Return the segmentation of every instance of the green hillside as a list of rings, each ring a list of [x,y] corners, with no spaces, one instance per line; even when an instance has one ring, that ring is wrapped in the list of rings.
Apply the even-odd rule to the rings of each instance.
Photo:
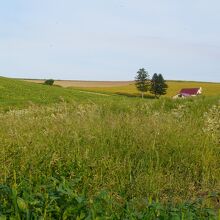
[[[103,97],[98,94],[88,93],[60,87],[56,86],[47,86],[42,84],[38,84],[30,82],[24,82],[24,81],[0,77],[0,109],[6,109],[14,107],[18,108],[21,107],[27,107],[32,104],[47,104],[61,102],[63,101],[68,102],[78,101],[81,102],[91,100],[98,100]]]
[[[63,97],[65,100],[69,100],[73,98],[73,92],[67,90],[62,88],[56,87],[52,87],[33,83],[25,82],[17,80],[0,77],[0,104],[1,108],[3,106],[7,107],[12,106],[21,106],[28,105],[32,102],[36,104],[46,104],[61,101]]]

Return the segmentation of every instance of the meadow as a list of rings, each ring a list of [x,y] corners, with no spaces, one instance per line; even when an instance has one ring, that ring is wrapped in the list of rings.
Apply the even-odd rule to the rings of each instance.
[[[173,100],[169,98],[163,98],[158,100],[150,99],[131,98],[120,95],[105,96],[73,89],[42,85],[3,78],[0,78],[0,141],[1,145],[0,158],[0,219],[171,219],[220,219],[220,98],[218,94],[183,100]]]

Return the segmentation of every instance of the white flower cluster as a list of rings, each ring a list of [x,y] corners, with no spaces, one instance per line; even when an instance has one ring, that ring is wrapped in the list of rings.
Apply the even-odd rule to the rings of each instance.
[[[25,115],[29,113],[30,113],[29,109],[20,109],[22,110],[19,109],[17,110],[11,110],[5,113],[0,113],[0,117],[2,117],[6,115],[11,116],[20,116]]]
[[[204,119],[205,121],[203,131],[209,134],[213,137],[218,139],[220,142],[220,104],[216,105],[213,105],[212,108],[210,108],[208,112],[204,113]]]

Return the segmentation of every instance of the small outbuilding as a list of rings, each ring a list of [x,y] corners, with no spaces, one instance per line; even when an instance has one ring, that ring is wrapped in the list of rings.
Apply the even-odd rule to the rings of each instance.
[[[184,98],[188,97],[197,96],[201,94],[202,94],[202,89],[201,87],[199,88],[185,88],[181,89],[179,93],[175,96],[172,98]]]

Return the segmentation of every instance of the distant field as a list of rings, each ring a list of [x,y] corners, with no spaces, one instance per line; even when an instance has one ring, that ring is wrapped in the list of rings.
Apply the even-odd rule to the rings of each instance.
[[[54,83],[63,87],[74,87],[81,90],[84,90],[96,92],[110,93],[126,95],[131,96],[135,96],[139,95],[139,94],[135,86],[133,81],[85,81],[65,80],[58,80]],[[220,95],[220,83],[199,82],[181,81],[169,81],[167,82],[169,87],[167,93],[166,97],[171,97],[177,94],[182,88],[201,87],[202,87],[203,91],[203,95],[210,96],[216,95]],[[41,83],[44,81],[40,80],[25,80],[28,81],[39,83]]]
[[[64,87],[84,87],[82,88],[90,87],[94,88],[99,87],[115,87],[126,86],[133,83],[132,81],[90,81],[66,80],[56,80],[55,83],[55,85],[58,85]],[[32,80],[26,79],[23,81],[38,83],[42,83],[45,81],[43,80]]]
[[[169,87],[166,95],[167,97],[171,97],[177,94],[183,88],[202,87],[203,91],[203,95],[209,96],[218,95],[220,94],[220,83],[215,83],[197,82],[193,82],[175,81],[168,81],[167,83]],[[91,91],[102,92],[112,93],[116,94],[129,95],[135,96],[140,94],[139,93],[136,88],[134,83],[131,82],[126,85],[121,86],[105,87],[103,86],[102,88],[101,86],[97,87],[81,87],[80,89]]]

